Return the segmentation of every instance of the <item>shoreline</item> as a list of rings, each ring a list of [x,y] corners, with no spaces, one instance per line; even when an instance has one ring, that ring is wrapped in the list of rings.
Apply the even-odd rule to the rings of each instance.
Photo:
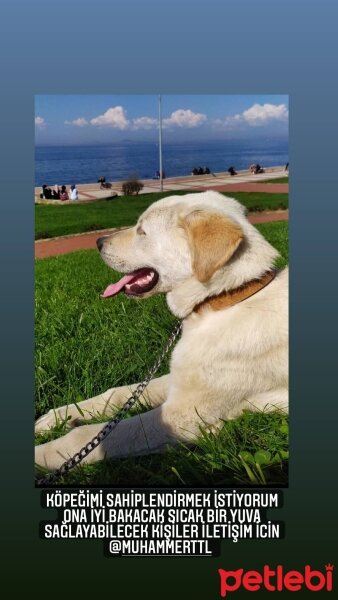
[[[264,174],[253,175],[248,169],[237,172],[237,175],[231,176],[227,171],[223,172],[195,176],[193,175],[170,177],[163,179],[163,192],[183,190],[200,190],[235,184],[248,183],[253,184],[261,182],[265,180],[283,177],[288,177],[289,173],[286,171],[284,166],[266,167]],[[34,195],[36,204],[66,204],[82,202],[91,202],[102,199],[109,199],[115,195],[122,196],[122,186],[124,181],[111,182],[111,188],[101,190],[98,182],[82,184],[77,184],[79,199],[76,201],[44,200],[39,197],[43,187],[37,185],[34,189]],[[160,181],[157,179],[140,179],[144,186],[140,194],[156,192],[160,192]],[[68,191],[71,184],[65,184]],[[49,186],[53,188],[55,184]]]

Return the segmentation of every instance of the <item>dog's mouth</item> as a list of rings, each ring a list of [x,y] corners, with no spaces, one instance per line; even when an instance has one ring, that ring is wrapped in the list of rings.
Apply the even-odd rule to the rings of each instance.
[[[156,270],[149,268],[140,268],[124,276],[116,283],[108,286],[101,296],[102,298],[106,298],[114,296],[123,291],[126,295],[133,296],[141,296],[145,293],[151,291],[156,285],[159,279],[159,275]]]

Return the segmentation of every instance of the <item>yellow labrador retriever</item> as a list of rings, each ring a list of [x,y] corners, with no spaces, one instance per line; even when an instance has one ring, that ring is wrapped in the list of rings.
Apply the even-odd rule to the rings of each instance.
[[[261,410],[288,409],[288,361],[288,275],[286,270],[278,273],[272,269],[278,253],[246,219],[245,210],[237,201],[212,191],[167,197],[151,205],[132,228],[119,231],[97,241],[103,260],[112,268],[125,274],[119,282],[108,286],[103,295],[106,299],[122,293],[135,298],[146,298],[157,293],[165,293],[170,310],[180,319],[184,319],[182,336],[172,354],[170,374],[150,381],[146,396],[151,408],[148,412],[124,420],[84,461],[93,462],[102,459],[159,452],[179,442],[193,442],[199,434],[201,426],[220,427],[223,421],[239,416],[244,409]],[[58,420],[67,417],[73,429],[63,437],[36,447],[36,463],[54,470],[96,435],[103,426],[99,424],[77,426],[97,412],[110,416],[124,403],[136,385],[110,389],[101,395],[79,403],[81,414],[75,404],[49,411],[36,422],[36,432],[48,430]]]

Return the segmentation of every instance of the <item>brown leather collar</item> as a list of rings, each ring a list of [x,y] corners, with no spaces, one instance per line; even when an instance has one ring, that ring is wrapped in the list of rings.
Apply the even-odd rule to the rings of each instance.
[[[275,269],[268,272],[258,279],[252,280],[233,290],[225,291],[218,295],[212,296],[206,299],[194,307],[193,312],[200,314],[205,308],[209,308],[212,310],[217,311],[234,305],[243,301],[257,293],[269,284],[275,277],[279,270]]]

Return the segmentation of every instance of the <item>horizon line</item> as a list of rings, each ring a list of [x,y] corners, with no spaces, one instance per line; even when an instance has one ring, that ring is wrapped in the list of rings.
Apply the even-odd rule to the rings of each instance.
[[[75,143],[62,142],[40,143],[34,144],[34,148],[55,147],[67,147],[106,146],[111,146],[125,144],[148,144],[159,145],[157,140],[125,140],[106,142],[97,142]],[[259,138],[230,138],[226,139],[216,138],[211,138],[199,140],[186,140],[168,141],[163,144],[199,144],[215,142],[225,143],[242,142],[269,142],[273,141],[287,142],[289,141],[288,136],[278,136],[266,138],[263,137]]]

